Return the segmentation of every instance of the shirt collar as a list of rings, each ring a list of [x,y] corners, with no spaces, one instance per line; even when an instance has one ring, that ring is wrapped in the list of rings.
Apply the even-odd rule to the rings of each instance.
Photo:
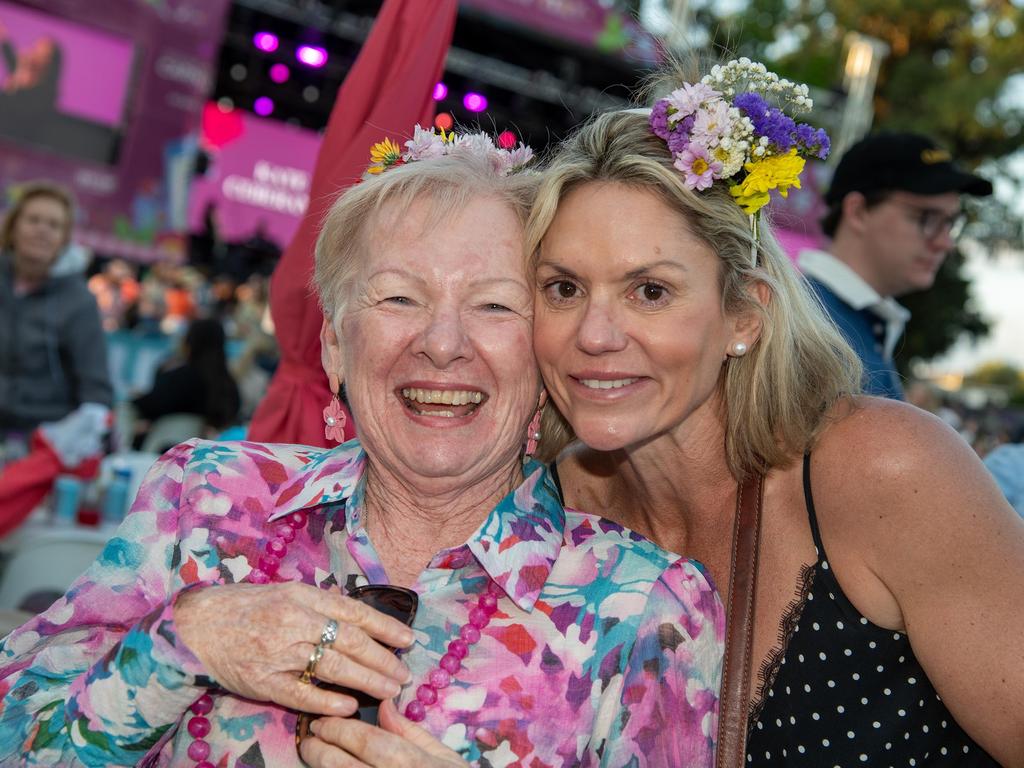
[[[482,567],[518,606],[527,612],[532,610],[563,546],[565,530],[565,515],[556,487],[545,465],[531,460],[524,469],[525,481],[509,494],[493,509],[477,532],[470,538],[468,545]]]
[[[827,252],[813,249],[808,249],[800,252],[798,256],[798,265],[804,274],[821,282],[846,303],[856,310],[872,307],[883,300],[881,295],[873,288],[856,272],[846,264]]]
[[[545,464],[530,460],[524,468],[525,480],[497,504],[466,544],[486,572],[521,609],[531,611],[560,553],[564,541],[565,515],[555,486]],[[351,537],[364,526],[362,499],[365,473],[366,455],[356,439],[312,457],[279,492],[271,522],[293,512],[352,499],[346,515],[346,527]]]
[[[825,285],[840,299],[856,311],[868,309],[887,323],[885,346],[886,357],[891,357],[894,346],[911,315],[909,311],[891,297],[883,297],[854,270],[831,254],[821,250],[807,249],[800,252],[798,259],[798,265],[803,273]]]
[[[357,440],[352,440],[332,449],[308,454],[306,463],[284,484],[275,501],[275,509],[268,520],[275,521],[293,512],[344,501],[351,496],[363,476],[366,458],[365,453]]]

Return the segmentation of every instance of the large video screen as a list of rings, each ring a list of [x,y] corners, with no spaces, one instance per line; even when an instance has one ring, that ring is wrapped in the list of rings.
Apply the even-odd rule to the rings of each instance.
[[[130,40],[42,12],[0,0],[0,136],[82,158],[110,164],[116,163],[122,132],[135,52]]]

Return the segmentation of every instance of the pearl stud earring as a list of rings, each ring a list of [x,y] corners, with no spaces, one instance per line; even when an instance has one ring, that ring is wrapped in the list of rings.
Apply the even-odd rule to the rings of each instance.
[[[741,342],[736,342],[732,344],[731,349],[733,356],[740,357],[746,354],[748,347],[745,343]]]

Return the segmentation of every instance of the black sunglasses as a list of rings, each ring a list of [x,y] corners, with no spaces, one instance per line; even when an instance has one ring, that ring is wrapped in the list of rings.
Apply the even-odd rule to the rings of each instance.
[[[418,604],[418,594],[410,589],[385,585],[365,585],[348,591],[347,596],[362,603],[411,627],[416,615]],[[345,694],[357,700],[359,708],[353,717],[373,725],[377,724],[377,717],[380,700],[362,692],[349,689],[313,678],[312,684],[325,689]],[[309,733],[309,724],[319,716],[307,713],[300,713],[296,725],[296,743],[299,744]]]

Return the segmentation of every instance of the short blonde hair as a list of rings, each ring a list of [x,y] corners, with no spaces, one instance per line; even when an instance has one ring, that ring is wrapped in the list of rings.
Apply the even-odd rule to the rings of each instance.
[[[64,186],[49,181],[32,181],[21,185],[18,189],[16,200],[6,214],[0,227],[0,250],[10,250],[13,246],[13,233],[15,225],[29,202],[34,199],[44,198],[55,200],[66,210],[66,225],[62,245],[67,246],[70,242],[75,210],[73,194]]]
[[[395,219],[404,215],[416,200],[427,199],[432,205],[428,226],[436,226],[452,213],[463,208],[472,200],[488,196],[507,203],[525,226],[538,181],[536,173],[520,172],[501,177],[485,159],[467,154],[452,154],[443,157],[422,160],[391,168],[378,175],[369,177],[343,192],[327,212],[316,246],[313,283],[324,311],[331,317],[343,312],[352,278],[369,245],[373,227],[378,226],[382,212]]]
[[[733,475],[740,480],[755,469],[786,465],[808,448],[822,426],[824,415],[838,399],[859,391],[861,364],[805,282],[781,250],[767,226],[762,226],[757,246],[757,265],[751,263],[755,242],[748,218],[721,182],[700,193],[687,189],[664,142],[650,131],[647,113],[621,110],[595,116],[559,147],[544,174],[527,227],[527,247],[536,262],[542,240],[555,216],[560,203],[570,191],[592,182],[614,182],[650,191],[684,219],[689,229],[719,256],[723,309],[728,313],[758,312],[763,323],[760,338],[743,357],[730,358],[719,381],[725,409],[727,462]],[[545,413],[546,450],[549,456],[574,438],[570,428],[555,412]],[[747,289],[756,282],[769,287],[771,299],[765,307]]]

